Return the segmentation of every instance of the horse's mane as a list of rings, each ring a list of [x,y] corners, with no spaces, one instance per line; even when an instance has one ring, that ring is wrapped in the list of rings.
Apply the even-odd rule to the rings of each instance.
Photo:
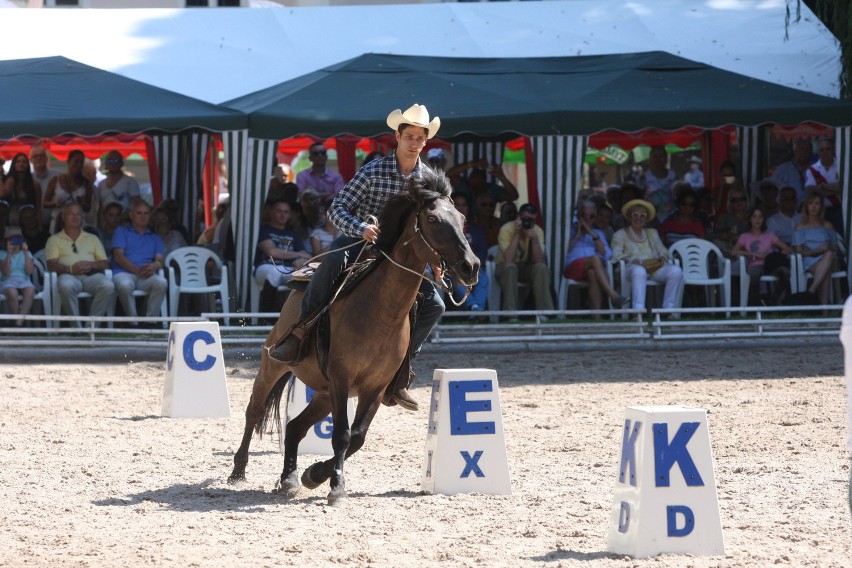
[[[379,249],[389,253],[402,234],[409,220],[410,215],[428,203],[442,197],[449,196],[452,190],[449,180],[443,173],[435,171],[428,167],[423,167],[419,176],[414,175],[408,181],[403,191],[391,197],[385,205],[379,217],[380,235],[375,246]]]

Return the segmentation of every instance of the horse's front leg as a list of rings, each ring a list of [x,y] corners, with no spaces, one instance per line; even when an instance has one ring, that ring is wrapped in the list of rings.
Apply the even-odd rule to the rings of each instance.
[[[245,472],[249,457],[249,449],[253,431],[258,423],[264,417],[266,399],[272,387],[275,383],[271,381],[268,369],[262,364],[256,376],[251,397],[245,412],[245,423],[244,432],[240,446],[233,459],[234,467],[228,479],[229,485],[245,480]]]
[[[329,413],[331,406],[328,396],[324,394],[316,394],[300,414],[288,422],[285,429],[284,452],[284,467],[280,479],[278,491],[284,493],[291,498],[295,496],[300,486],[297,470],[298,446],[311,427]]]
[[[331,488],[328,497],[328,505],[333,506],[340,504],[346,497],[344,470],[344,464],[351,439],[351,435],[348,414],[347,402],[348,388],[346,395],[341,398],[337,396],[333,397],[332,411],[333,417],[332,447],[334,452],[334,457],[330,460],[333,464],[330,481]]]

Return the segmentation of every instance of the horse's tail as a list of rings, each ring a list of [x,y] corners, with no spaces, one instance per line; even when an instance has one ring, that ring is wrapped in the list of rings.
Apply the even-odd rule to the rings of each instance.
[[[270,419],[274,420],[275,426],[280,436],[281,433],[281,419],[280,405],[281,399],[287,385],[291,384],[290,380],[293,375],[293,371],[288,371],[278,380],[269,393],[265,402],[263,417],[255,425],[255,432],[261,439],[268,426]]]

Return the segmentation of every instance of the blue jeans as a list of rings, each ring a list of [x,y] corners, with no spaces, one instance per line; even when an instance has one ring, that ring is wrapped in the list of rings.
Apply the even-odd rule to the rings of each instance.
[[[363,247],[363,243],[341,251],[334,250],[362,241],[342,234],[330,244],[330,250],[336,251],[325,256],[311,279],[307,288],[300,307],[300,319],[304,320],[322,305],[329,300],[334,290],[334,284],[347,265],[354,261]],[[423,280],[420,287],[420,293],[424,295],[424,300],[418,307],[416,323],[412,335],[412,356],[416,356],[445,310],[444,302],[431,282]]]

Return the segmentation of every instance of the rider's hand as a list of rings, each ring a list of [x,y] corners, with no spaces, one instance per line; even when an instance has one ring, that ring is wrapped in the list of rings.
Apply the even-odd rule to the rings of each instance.
[[[369,225],[364,231],[362,235],[365,240],[369,242],[375,242],[379,235],[379,228],[375,225]]]

